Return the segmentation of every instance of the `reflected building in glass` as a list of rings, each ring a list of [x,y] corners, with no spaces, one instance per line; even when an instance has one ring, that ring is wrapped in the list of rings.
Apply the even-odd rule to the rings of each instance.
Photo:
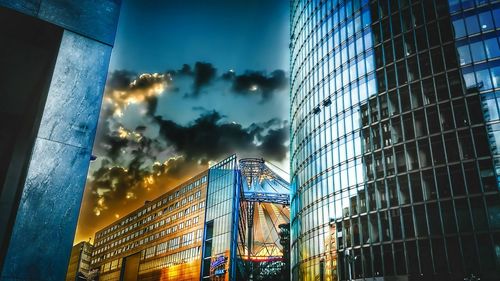
[[[421,1],[398,0],[310,1],[292,0],[291,5],[291,171],[292,180],[291,223],[292,280],[388,280],[395,277],[399,280],[463,280],[474,275],[484,280],[500,280],[500,197],[499,193],[500,147],[500,72],[500,1],[425,0]]]

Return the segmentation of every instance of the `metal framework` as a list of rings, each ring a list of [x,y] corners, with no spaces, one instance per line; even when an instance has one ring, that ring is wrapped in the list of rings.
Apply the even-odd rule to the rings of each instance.
[[[246,277],[249,280],[265,280],[265,278],[277,273],[283,265],[283,256],[282,247],[279,241],[279,229],[278,225],[282,223],[288,223],[290,218],[289,203],[290,205],[289,183],[270,168],[262,158],[247,158],[239,160],[240,170],[242,178],[241,185],[241,196],[240,200],[241,204],[245,204],[246,216],[246,222],[242,222],[241,237],[245,237],[244,242],[245,253],[240,257],[245,265]]]
[[[290,203],[289,195],[284,194],[270,193],[245,192],[243,196],[244,196],[244,201],[248,202],[267,203],[272,203],[284,205],[288,206]]]

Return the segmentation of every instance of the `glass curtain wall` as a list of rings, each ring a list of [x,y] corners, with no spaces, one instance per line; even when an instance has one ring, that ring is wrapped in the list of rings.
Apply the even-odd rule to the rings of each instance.
[[[292,237],[292,276],[294,280],[343,280],[395,276],[408,280],[460,280],[473,274],[485,280],[498,280],[500,264],[499,200],[498,185],[493,162],[496,151],[494,123],[498,118],[495,91],[499,77],[495,63],[498,40],[496,4],[485,1],[447,1],[441,0],[409,1],[400,0],[310,1],[291,1],[291,105]],[[468,46],[469,57],[462,58],[463,46]],[[478,42],[484,55],[470,47]]]
[[[205,218],[205,238],[203,244],[203,252],[202,275],[205,280],[214,277],[214,271],[211,264],[213,260],[223,257],[225,261],[224,265],[225,273],[219,276],[220,280],[233,280],[235,272],[236,243],[231,243],[235,240],[237,232],[238,206],[238,196],[237,191],[239,177],[237,163],[237,157],[234,155],[217,164],[209,169]]]

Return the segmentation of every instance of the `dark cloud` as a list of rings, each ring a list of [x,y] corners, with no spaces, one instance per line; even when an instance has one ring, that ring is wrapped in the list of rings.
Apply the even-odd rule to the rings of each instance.
[[[182,68],[178,71],[179,74],[184,75],[191,75],[193,74],[191,68],[188,64],[184,64]]]
[[[122,91],[127,90],[133,80],[134,76],[136,76],[136,73],[126,70],[117,70],[109,74],[106,84],[106,88],[108,91],[112,89],[114,90],[118,90]]]
[[[192,77],[193,81],[192,88],[192,92],[188,93],[185,93],[184,97],[188,98],[190,97],[195,98],[199,96],[203,87],[208,86],[211,82],[217,78],[217,70],[211,63],[201,62],[196,62],[193,69],[189,64],[184,64],[181,69],[177,70],[169,70],[165,73],[172,76],[185,76]]]
[[[281,128],[275,129],[270,129],[267,134],[263,136],[263,140],[261,145],[259,147],[262,153],[266,159],[275,159],[279,161],[283,160],[285,158],[288,151],[288,146],[284,144],[288,141],[289,137],[289,128],[290,127],[286,126]]]
[[[158,95],[164,92],[166,86],[171,83],[172,80],[170,74],[157,74],[159,73],[137,75],[132,72],[121,70],[110,73],[104,93],[105,107],[111,107],[114,114],[122,115],[125,107],[131,104],[145,103],[147,113],[153,114],[156,109]]]
[[[209,84],[216,76],[216,68],[214,68],[212,64],[208,63],[198,62],[196,62],[194,69],[194,80],[193,89],[194,87],[193,95],[197,97],[200,93],[201,88]]]
[[[198,111],[205,112],[209,110],[202,106],[193,106],[192,109],[194,111]]]
[[[161,116],[150,117],[150,124],[140,125],[133,130],[128,130],[120,125],[113,115],[109,115],[105,123],[116,123],[115,126],[103,126],[93,152],[98,154],[100,161],[87,182],[87,195],[81,217],[82,223],[92,223],[93,218],[99,216],[102,221],[110,221],[116,219],[115,215],[119,212],[123,215],[124,210],[130,211],[143,201],[155,198],[190,177],[208,168],[209,161],[218,161],[233,153],[237,153],[242,157],[261,157],[273,161],[282,161],[287,155],[288,124],[276,118],[265,122],[252,124],[246,127],[234,122],[227,122],[224,115],[216,111],[203,111],[200,116],[188,125],[182,125],[170,120],[164,120]],[[144,135],[150,126],[159,126],[159,137],[151,138]],[[172,156],[159,160],[158,155],[169,149],[177,156]]]
[[[148,97],[145,101],[146,109],[146,114],[152,116],[156,113],[156,111],[158,104],[158,97],[154,96],[150,96],[152,97]]]
[[[189,64],[184,64],[181,69],[165,71],[167,75],[183,77],[190,77],[193,79],[192,84],[192,91],[184,92],[184,97],[189,98],[195,98],[199,96],[204,87],[208,86],[213,82],[217,80],[223,83],[228,83],[235,94],[246,96],[260,95],[262,103],[266,102],[272,98],[276,91],[285,90],[288,86],[288,78],[284,70],[276,70],[268,74],[262,71],[253,71],[249,70],[242,74],[237,74],[234,70],[229,70],[217,77],[217,69],[210,63],[200,62],[196,62],[192,68]],[[172,86],[171,91],[179,92],[179,88]]]
[[[272,160],[282,161],[286,156],[287,147],[285,143],[288,133],[288,126],[286,125],[278,130],[272,130],[268,127],[277,123],[275,119],[266,124],[253,124],[246,129],[240,124],[232,122],[223,122],[224,116],[216,111],[212,111],[204,113],[197,119],[187,126],[180,125],[170,120],[157,119],[160,129],[160,133],[168,143],[174,145],[178,153],[185,155],[188,159],[211,160],[216,160],[237,152],[250,154]],[[271,146],[271,141],[280,141],[275,146]],[[262,144],[255,143],[258,139],[262,139]],[[267,155],[272,149],[277,150]],[[286,132],[285,136],[282,132]]]
[[[93,154],[99,157],[93,164],[87,184],[79,225],[88,226],[94,231],[116,219],[117,214],[123,215],[136,208],[146,200],[150,200],[160,195],[196,174],[208,168],[209,161],[218,161],[236,152],[240,157],[262,157],[268,160],[281,162],[287,157],[289,124],[276,117],[265,122],[243,126],[236,122],[230,122],[222,113],[208,109],[202,106],[191,106],[192,111],[200,113],[198,118],[187,124],[180,124],[172,120],[167,120],[156,113],[164,86],[172,93],[178,91],[187,80],[190,89],[181,89],[190,92],[189,96],[196,97],[211,83],[225,83],[234,93],[242,95],[260,94],[263,102],[269,100],[275,91],[286,87],[287,79],[283,71],[276,71],[269,74],[249,71],[242,75],[236,75],[234,71],[229,71],[218,77],[216,67],[208,63],[198,62],[192,67],[186,64],[180,69],[162,74],[148,74],[138,75],[132,72],[123,70],[110,73],[105,90],[105,102],[102,108],[95,141]],[[126,109],[132,103],[136,103],[141,111],[128,128],[125,124],[131,118],[124,118],[123,114],[130,114]],[[176,84],[175,76],[189,79]],[[251,92],[250,87],[256,85],[257,91]]]
[[[229,81],[235,78],[236,75],[234,71],[230,70],[226,72],[221,75],[221,79],[227,81]]]
[[[271,98],[275,91],[285,89],[288,85],[288,80],[286,76],[284,71],[280,70],[275,70],[269,75],[267,75],[263,72],[248,71],[242,75],[236,75],[232,78],[227,78],[231,76],[226,76],[227,79],[231,79],[233,82],[232,87],[233,91],[239,94],[244,95],[253,95],[258,92],[262,98],[262,102],[266,102]]]

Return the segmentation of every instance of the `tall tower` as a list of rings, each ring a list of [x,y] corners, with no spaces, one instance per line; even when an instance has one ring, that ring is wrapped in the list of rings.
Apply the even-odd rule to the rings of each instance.
[[[378,277],[382,280],[396,276],[401,280],[462,280],[473,275],[485,280],[498,280],[500,276],[500,217],[499,172],[500,116],[497,101],[500,96],[500,5],[499,1],[419,0],[338,0],[312,1],[292,0],[291,5],[291,174],[292,182],[291,223],[292,280],[346,280]]]

